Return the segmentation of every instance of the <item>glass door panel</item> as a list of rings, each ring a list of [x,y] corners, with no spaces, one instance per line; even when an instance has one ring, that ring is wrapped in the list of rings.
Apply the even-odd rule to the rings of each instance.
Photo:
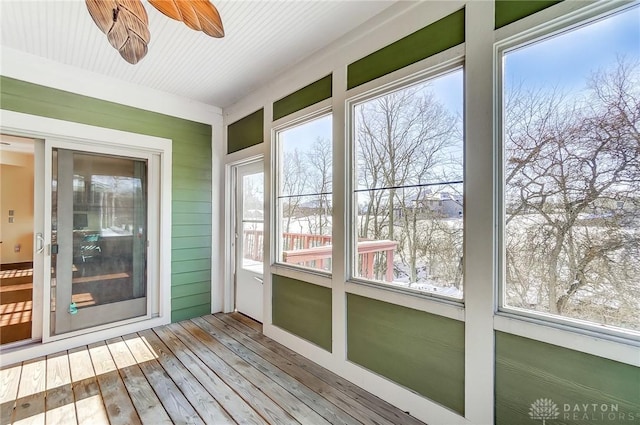
[[[147,275],[146,271],[147,225],[147,164],[145,160],[81,152],[54,148],[52,174],[52,230],[51,331],[54,335],[146,315]]]

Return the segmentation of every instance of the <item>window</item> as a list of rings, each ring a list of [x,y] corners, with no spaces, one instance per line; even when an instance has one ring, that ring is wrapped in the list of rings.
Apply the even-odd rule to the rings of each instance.
[[[504,73],[503,100],[503,221],[503,274],[502,308],[511,312],[575,319],[574,324],[597,324],[640,331],[640,158],[640,26],[640,7],[634,7],[569,31],[506,51],[502,56]]]
[[[354,175],[354,224],[352,277],[412,291],[459,299],[463,297],[462,255],[463,251],[463,142],[462,118],[463,102],[463,70],[459,68],[447,73],[357,104],[353,107]]]
[[[278,262],[324,271],[331,271],[332,243],[332,120],[329,114],[277,132],[278,175],[277,182],[277,212],[279,231]]]

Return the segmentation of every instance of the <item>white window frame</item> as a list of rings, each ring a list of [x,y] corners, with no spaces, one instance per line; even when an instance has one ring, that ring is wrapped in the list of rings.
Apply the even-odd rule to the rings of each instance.
[[[333,123],[333,113],[329,99],[276,121],[271,129],[272,151],[271,184],[272,220],[271,226],[272,230],[271,247],[272,256],[270,264],[272,273],[283,276],[301,280],[326,287],[331,287],[331,282],[333,270],[328,271],[282,262],[281,257],[282,253],[281,244],[282,227],[280,213],[279,201],[281,182],[281,155],[282,151],[280,145],[279,134],[287,130],[304,125],[315,120],[331,115]],[[332,258],[336,250],[332,249]],[[333,136],[331,143],[333,152]],[[332,237],[334,236],[332,225]]]
[[[505,53],[562,34],[639,5],[639,1],[617,1],[582,4],[575,10],[575,5],[567,4],[558,5],[566,8],[571,7],[570,11],[558,10],[560,17],[526,28],[527,19],[496,31],[496,41],[494,45],[495,111],[495,150],[496,156],[495,179],[495,187],[497,210],[495,227],[497,240],[495,257],[497,261],[496,286],[496,310],[494,318],[495,330],[502,331],[627,363],[640,366],[640,359],[637,354],[637,347],[640,347],[640,332],[611,327],[594,322],[529,310],[504,306],[505,280],[505,235],[504,174],[503,70],[502,59]]]
[[[458,70],[465,72],[464,49],[456,47],[426,59],[415,72],[402,76],[396,77],[398,71],[380,80],[387,82],[376,86],[365,85],[363,89],[356,88],[353,95],[347,97],[345,110],[346,116],[346,146],[347,166],[345,186],[346,201],[345,208],[347,219],[345,224],[346,246],[345,256],[346,260],[345,266],[347,285],[351,288],[350,293],[362,293],[359,289],[367,287],[374,290],[383,289],[389,295],[379,298],[388,302],[387,298],[395,299],[395,294],[409,296],[406,302],[413,304],[411,300],[416,298],[434,302],[428,311],[435,311],[444,316],[462,320],[464,315],[466,269],[463,263],[463,276],[462,280],[463,294],[462,300],[387,284],[357,276],[355,272],[358,260],[355,245],[357,237],[356,221],[355,217],[357,206],[356,195],[354,190],[356,177],[355,118],[355,107],[366,102],[386,95],[439,77]],[[463,200],[466,190],[466,154],[463,158]],[[467,236],[466,227],[466,214],[463,214],[463,253]],[[463,152],[467,134],[463,133]],[[365,295],[371,292],[364,290]],[[465,120],[463,115],[463,126]]]

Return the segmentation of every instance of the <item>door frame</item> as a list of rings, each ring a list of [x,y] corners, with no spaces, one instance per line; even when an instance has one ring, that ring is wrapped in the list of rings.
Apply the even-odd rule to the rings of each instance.
[[[238,167],[244,166],[253,163],[262,162],[264,171],[264,163],[265,157],[263,153],[255,155],[225,164],[225,236],[225,248],[224,283],[223,306],[223,312],[228,313],[233,312],[235,308],[235,291],[236,255],[236,248],[235,233],[237,213],[236,208],[237,172]],[[263,240],[266,242],[269,235],[269,226],[264,226]],[[265,224],[267,217],[267,189],[265,185],[265,197],[264,201],[265,209]],[[265,273],[269,264],[268,258],[265,256]],[[264,251],[265,255],[269,251]]]
[[[79,345],[83,345],[142,330],[170,323],[171,319],[171,220],[172,166],[172,141],[168,139],[83,124],[0,109],[0,132],[7,134],[42,140],[70,142],[82,149],[82,146],[100,146],[128,148],[159,154],[160,162],[160,186],[158,231],[149,235],[150,247],[157,247],[157,264],[153,265],[157,283],[151,313],[148,317],[126,320],[53,337],[50,336],[49,306],[51,301],[49,276],[45,276],[41,294],[35,294],[36,286],[34,283],[34,298],[42,295],[42,305],[40,310],[42,327],[41,329],[42,343],[22,346],[2,353],[1,365],[14,363],[23,358],[45,355]],[[44,270],[50,270],[51,258],[47,253],[51,243],[51,234],[44,231],[45,249]],[[46,206],[40,212],[36,211],[35,222],[39,219],[38,214],[44,221],[44,229],[51,229],[51,216],[45,213]],[[50,161],[45,161],[44,176],[51,175]],[[46,196],[51,196],[50,191],[44,190],[46,203]]]

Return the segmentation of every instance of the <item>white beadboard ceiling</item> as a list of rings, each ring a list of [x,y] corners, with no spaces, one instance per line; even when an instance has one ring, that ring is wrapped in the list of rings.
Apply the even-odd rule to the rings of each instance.
[[[52,0],[0,0],[1,45],[44,58],[223,108],[231,105],[252,91],[276,77],[283,71],[327,45],[393,4],[394,0],[373,0],[245,1],[241,0],[213,1],[220,13],[225,29],[225,38],[219,39],[211,38],[163,15],[143,0],[148,13],[151,39],[146,57],[135,66],[125,62],[94,23],[83,0],[56,1]]]

